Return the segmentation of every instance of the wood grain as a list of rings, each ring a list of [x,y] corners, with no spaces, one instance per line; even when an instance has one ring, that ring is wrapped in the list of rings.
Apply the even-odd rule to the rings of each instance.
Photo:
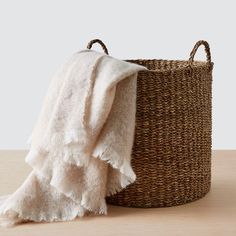
[[[151,236],[188,236],[214,236],[236,236],[236,151],[214,151],[212,159],[212,186],[210,192],[203,198],[197,201],[187,204],[179,206],[167,208],[144,209],[119,207],[108,205],[108,216],[90,216],[70,222],[54,223],[33,223],[21,225],[14,228],[0,228],[0,236],[56,236],[65,235],[72,236],[76,235],[117,236],[125,235],[136,236],[142,235]],[[24,161],[25,151],[9,151],[5,150],[0,152],[0,195],[8,194],[14,191],[20,185],[31,170]]]

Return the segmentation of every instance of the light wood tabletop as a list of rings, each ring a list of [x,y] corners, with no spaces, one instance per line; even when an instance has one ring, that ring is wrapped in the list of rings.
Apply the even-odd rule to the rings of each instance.
[[[203,198],[197,201],[176,207],[146,209],[121,207],[108,205],[108,215],[104,216],[89,216],[69,222],[51,223],[29,223],[17,226],[13,228],[0,228],[0,236],[58,236],[65,235],[72,236],[77,235],[116,236],[137,236],[141,235],[152,236],[152,235],[159,236],[206,236],[222,236],[236,236],[236,151],[213,151],[212,162],[212,186],[210,192]],[[0,151],[0,195],[8,194],[14,192],[27,176],[31,169],[24,161],[25,151]]]

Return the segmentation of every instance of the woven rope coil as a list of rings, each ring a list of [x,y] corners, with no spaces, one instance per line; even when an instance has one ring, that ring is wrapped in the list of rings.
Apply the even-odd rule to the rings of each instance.
[[[132,166],[137,176],[136,181],[120,192],[107,198],[107,203],[118,205],[132,207],[165,207],[178,205],[193,201],[202,197],[210,190],[211,180],[212,106],[212,71],[213,65],[209,45],[206,41],[200,40],[195,45],[190,54],[190,58],[186,61],[182,60],[126,60],[130,62],[146,66],[150,70],[138,72],[135,138],[132,153]],[[207,61],[194,61],[194,57],[198,49],[203,44],[207,57]],[[100,43],[104,50],[108,55],[108,51],[104,43],[99,40],[89,42],[88,48],[92,47],[93,43]]]

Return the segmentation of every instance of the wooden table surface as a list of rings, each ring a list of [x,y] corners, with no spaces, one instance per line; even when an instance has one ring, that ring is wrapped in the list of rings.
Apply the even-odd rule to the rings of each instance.
[[[92,235],[101,236],[130,236],[140,236],[138,235],[147,236],[186,236],[184,235],[193,236],[214,236],[236,236],[236,151],[213,151],[212,162],[212,186],[210,192],[203,198],[197,201],[176,207],[148,209],[128,208],[108,205],[108,216],[88,216],[71,222],[49,223],[30,223],[17,226],[13,228],[0,228],[0,236],[62,236],[80,236]],[[21,184],[31,170],[24,161],[25,151],[0,151],[0,195],[8,194],[15,191],[17,187]]]

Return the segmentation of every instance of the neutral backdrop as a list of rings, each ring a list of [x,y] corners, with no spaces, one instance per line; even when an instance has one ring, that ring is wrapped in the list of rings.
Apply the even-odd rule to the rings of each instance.
[[[236,26],[235,1],[226,0],[222,1],[192,0],[181,1],[135,0],[121,0],[117,1],[107,0],[92,1],[64,0],[42,0],[38,1],[26,0],[9,0],[0,2],[0,136],[0,149],[24,149],[28,147],[26,142],[35,122],[52,75],[63,62],[72,54],[77,51],[85,48],[89,40],[95,38],[101,38],[106,44],[112,56],[122,59],[137,58],[188,59],[190,51],[197,40],[204,39],[210,43],[212,54],[212,59],[215,63],[213,83],[213,149],[236,149],[236,80],[235,76],[236,50]],[[204,49],[200,48],[196,59],[205,60]],[[100,50],[99,46],[94,48]]]

